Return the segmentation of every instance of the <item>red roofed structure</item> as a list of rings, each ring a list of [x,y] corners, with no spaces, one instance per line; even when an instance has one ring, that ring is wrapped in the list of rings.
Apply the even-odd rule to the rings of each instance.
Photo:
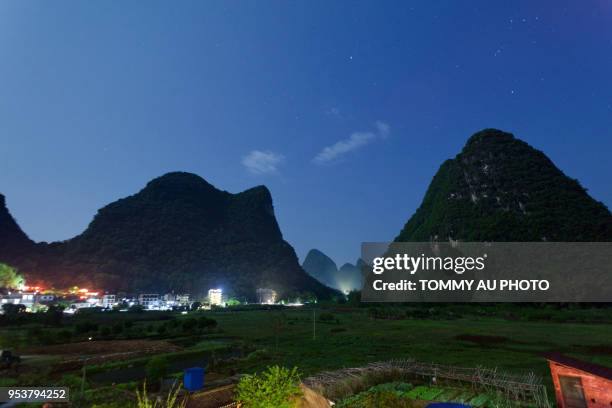
[[[561,408],[612,408],[612,368],[585,362],[557,353],[549,353],[545,355],[549,363],[557,400],[557,406]]]

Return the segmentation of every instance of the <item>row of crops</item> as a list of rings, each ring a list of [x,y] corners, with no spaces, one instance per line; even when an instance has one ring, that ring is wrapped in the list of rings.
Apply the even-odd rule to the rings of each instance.
[[[394,382],[378,385],[358,394],[345,398],[336,405],[337,408],[418,408],[426,406],[428,402],[453,402],[462,403],[477,408],[502,407],[522,407],[526,408],[529,406],[513,401],[508,401],[496,393],[479,392],[468,388],[458,388],[420,385],[414,386],[410,383],[400,382]]]

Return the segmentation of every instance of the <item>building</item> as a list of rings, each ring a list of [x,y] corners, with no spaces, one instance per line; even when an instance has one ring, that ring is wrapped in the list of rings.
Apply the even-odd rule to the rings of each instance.
[[[272,289],[262,288],[260,288],[256,290],[257,297],[258,299],[258,303],[263,304],[272,304],[276,303],[277,295],[276,291]]]
[[[208,292],[208,300],[211,305],[223,305],[223,297],[222,290],[220,289],[210,289]]]
[[[169,307],[178,306],[185,306],[190,304],[190,294],[174,294],[168,293],[163,296],[163,301],[164,299],[165,306]]]
[[[178,294],[180,295],[176,295],[175,301],[180,305],[189,305],[190,303],[190,295],[188,294]]]
[[[159,294],[140,294],[138,298],[138,303],[144,307],[146,309],[158,309],[160,306],[160,298]]]
[[[21,304],[22,300],[22,295],[19,293],[13,293],[11,294],[3,295],[0,300],[0,304]]]
[[[2,296],[0,300],[0,304],[5,304],[9,303],[14,304],[20,304],[24,305],[27,309],[31,309],[36,301],[36,292],[17,292],[19,293],[14,293]]]
[[[561,408],[610,408],[612,405],[612,368],[585,362],[568,357],[558,353],[549,353],[545,355],[548,361],[553,381],[556,396],[557,406]]]
[[[47,293],[48,294],[39,294],[36,296],[36,300],[37,302],[42,304],[52,302],[55,300],[55,295]]]
[[[114,294],[104,294],[102,298],[102,307],[105,308],[110,308],[117,304],[116,297]]]

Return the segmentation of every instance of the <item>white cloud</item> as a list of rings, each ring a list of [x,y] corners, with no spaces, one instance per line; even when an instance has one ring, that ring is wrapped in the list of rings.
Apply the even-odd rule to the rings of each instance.
[[[386,123],[382,121],[376,121],[375,124],[379,135],[384,138],[384,137],[388,136],[388,135],[390,131],[390,126]]]
[[[268,151],[253,150],[242,159],[242,163],[249,173],[256,175],[261,175],[277,173],[280,165],[285,161],[285,157],[283,155]]]
[[[390,131],[390,127],[387,123],[380,121],[375,122],[376,131],[358,132],[352,133],[348,139],[341,140],[330,146],[327,146],[314,157],[313,161],[318,164],[325,164],[336,160],[341,156],[349,152],[360,148],[380,138],[386,138]]]

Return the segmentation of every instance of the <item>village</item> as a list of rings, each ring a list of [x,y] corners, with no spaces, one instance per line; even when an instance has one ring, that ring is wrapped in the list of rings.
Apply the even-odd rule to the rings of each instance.
[[[243,303],[234,298],[228,298],[220,288],[210,288],[206,297],[195,297],[185,293],[168,293],[164,294],[154,293],[142,293],[130,295],[124,294],[118,295],[98,290],[74,287],[67,290],[51,290],[36,286],[21,285],[17,290],[3,289],[4,293],[0,291],[0,315],[10,310],[33,313],[45,311],[52,305],[62,307],[65,314],[73,314],[83,309],[98,308],[102,310],[114,310],[125,311],[132,310],[155,311],[170,311],[209,310],[213,307],[224,307],[229,304],[234,305]],[[259,288],[256,291],[258,301],[253,304],[264,304],[271,305],[277,303],[277,293],[273,289]]]

